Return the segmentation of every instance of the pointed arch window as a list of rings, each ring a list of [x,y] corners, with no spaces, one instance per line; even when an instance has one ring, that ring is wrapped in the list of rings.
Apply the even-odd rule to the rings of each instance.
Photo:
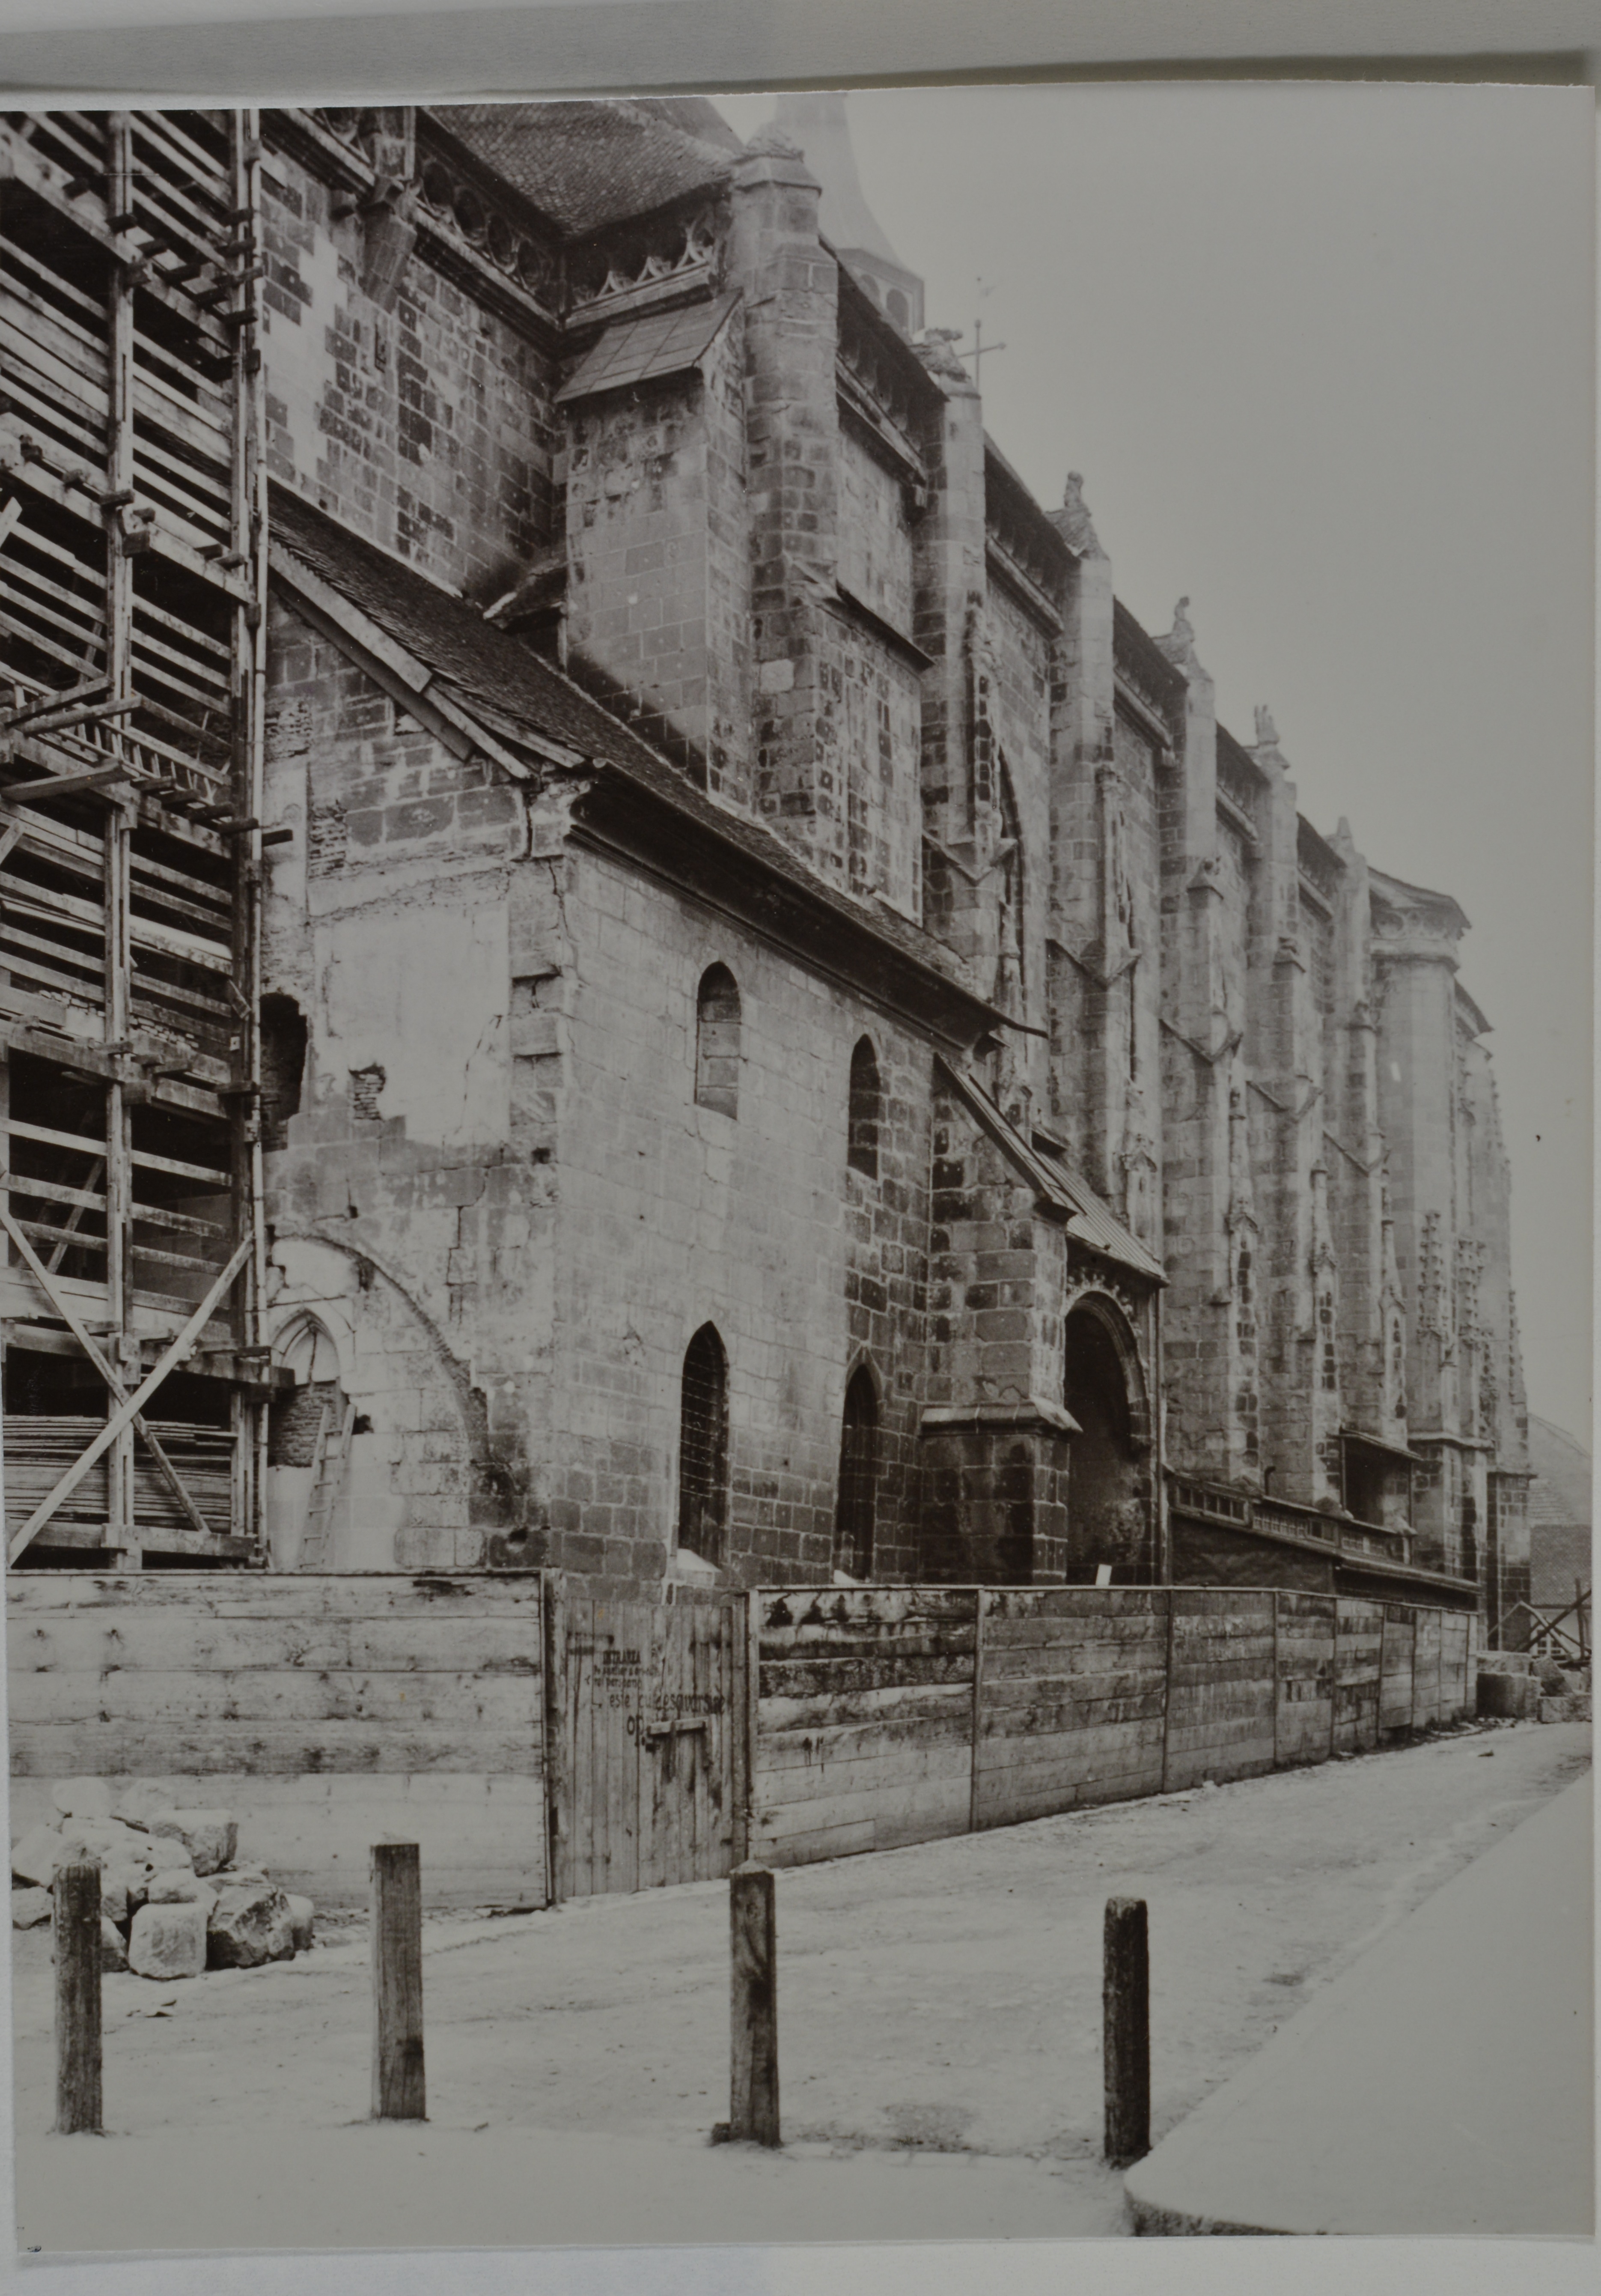
[[[995,1000],[1004,1011],[1020,1010],[1025,983],[1024,868],[1021,820],[1010,770],[1004,755],[999,760],[998,789],[1001,842],[998,853],[998,964]]]
[[[694,1334],[685,1353],[682,1379],[678,1495],[677,1545],[707,1562],[721,1568],[726,1558],[728,1496],[728,1386],[726,1353],[715,1326],[707,1323]]]
[[[857,1368],[846,1386],[843,1417],[840,1466],[834,1542],[834,1569],[858,1580],[869,1578],[872,1570],[879,1456],[879,1412],[878,1392],[870,1372],[864,1364]]]
[[[847,1163],[870,1179],[878,1177],[880,1132],[883,1116],[883,1095],[880,1071],[871,1040],[863,1036],[852,1053],[849,1084]]]
[[[739,993],[733,977],[726,967],[718,963],[707,970],[698,986],[697,1006],[695,1102],[735,1119],[738,1115],[741,1013]]]

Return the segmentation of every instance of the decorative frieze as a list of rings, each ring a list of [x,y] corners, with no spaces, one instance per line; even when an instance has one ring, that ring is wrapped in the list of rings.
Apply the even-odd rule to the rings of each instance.
[[[713,285],[720,236],[719,209],[714,203],[706,203],[666,211],[597,237],[568,250],[567,304],[569,324],[613,317],[659,299]]]
[[[535,232],[509,202],[497,201],[482,184],[441,151],[424,147],[419,151],[418,217],[439,237],[468,250],[532,299],[544,315],[552,318],[560,314],[562,298],[560,254],[555,242]]]

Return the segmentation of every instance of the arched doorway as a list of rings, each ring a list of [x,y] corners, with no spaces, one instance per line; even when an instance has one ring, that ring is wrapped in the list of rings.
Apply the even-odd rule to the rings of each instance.
[[[1067,1524],[1069,1578],[1090,1578],[1098,1566],[1111,1565],[1123,1579],[1149,1562],[1149,1442],[1144,1382],[1132,1332],[1116,1303],[1093,1295],[1078,1302],[1066,1318],[1064,1402],[1080,1431],[1072,1436],[1069,1447]]]

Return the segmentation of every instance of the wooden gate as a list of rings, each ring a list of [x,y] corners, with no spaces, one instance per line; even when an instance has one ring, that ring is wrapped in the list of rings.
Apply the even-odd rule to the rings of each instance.
[[[550,1574],[546,1603],[551,1895],[555,1900],[726,1876],[743,1851],[747,1794],[746,1736],[747,1603],[739,1596],[661,1603],[603,1602]]]

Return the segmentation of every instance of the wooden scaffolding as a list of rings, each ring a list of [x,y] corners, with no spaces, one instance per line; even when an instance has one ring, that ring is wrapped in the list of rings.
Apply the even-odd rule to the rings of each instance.
[[[266,547],[258,348],[257,125],[251,112],[50,113],[0,115],[0,1199],[6,1530],[12,1563],[84,1565],[97,1548],[113,1567],[262,1560],[264,1399],[257,965]]]

